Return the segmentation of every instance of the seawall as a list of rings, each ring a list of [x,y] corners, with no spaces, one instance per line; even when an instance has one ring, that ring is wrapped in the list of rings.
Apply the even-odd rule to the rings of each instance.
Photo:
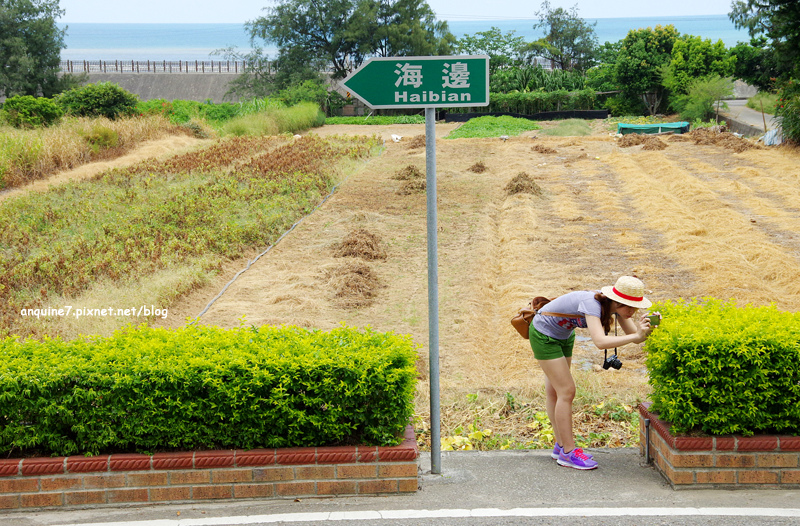
[[[88,83],[111,82],[119,85],[126,90],[139,96],[140,100],[164,99],[169,101],[176,100],[186,100],[201,101],[210,100],[215,103],[226,102],[237,102],[240,98],[227,94],[231,82],[237,78],[237,73],[221,73],[88,73]]]

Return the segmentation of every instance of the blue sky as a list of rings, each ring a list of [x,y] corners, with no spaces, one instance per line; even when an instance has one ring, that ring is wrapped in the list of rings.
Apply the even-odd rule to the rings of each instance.
[[[67,23],[157,23],[241,23],[259,17],[263,8],[275,4],[270,0],[236,0],[228,3],[217,0],[136,0],[135,9],[121,8],[118,3],[105,0],[60,0],[60,6],[67,12],[58,22]],[[579,16],[583,18],[603,18],[706,15],[717,14],[727,14],[730,10],[731,0],[672,0],[668,1],[636,0],[551,0],[551,6],[569,8],[577,4]],[[542,3],[538,0],[429,0],[428,3],[434,10],[440,20],[459,20],[526,19],[535,18],[535,13]]]

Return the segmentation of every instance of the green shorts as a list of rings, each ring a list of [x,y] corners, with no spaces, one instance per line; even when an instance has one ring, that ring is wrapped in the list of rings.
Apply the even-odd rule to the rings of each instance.
[[[532,322],[529,329],[529,339],[534,355],[537,360],[549,360],[564,357],[572,357],[575,336],[574,331],[570,337],[565,340],[560,340],[544,335],[534,328]]]

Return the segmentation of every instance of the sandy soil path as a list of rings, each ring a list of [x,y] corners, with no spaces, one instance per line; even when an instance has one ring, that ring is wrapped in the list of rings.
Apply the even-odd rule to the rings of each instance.
[[[60,172],[46,179],[36,181],[23,187],[15,188],[0,192],[0,201],[34,191],[45,191],[51,187],[71,181],[87,179],[110,168],[130,166],[142,160],[150,158],[160,158],[174,155],[190,149],[199,147],[203,144],[213,142],[209,140],[204,140],[182,135],[144,142],[129,153],[116,158],[105,161],[88,163],[71,170]]]

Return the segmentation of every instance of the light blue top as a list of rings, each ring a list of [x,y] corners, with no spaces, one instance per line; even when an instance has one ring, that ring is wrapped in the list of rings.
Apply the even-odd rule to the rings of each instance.
[[[601,304],[594,297],[598,291],[576,291],[561,296],[543,306],[539,312],[554,312],[576,316],[563,317],[559,316],[535,315],[533,322],[534,328],[543,334],[559,340],[564,340],[570,337],[576,327],[587,328],[585,317],[587,315],[601,317]]]

